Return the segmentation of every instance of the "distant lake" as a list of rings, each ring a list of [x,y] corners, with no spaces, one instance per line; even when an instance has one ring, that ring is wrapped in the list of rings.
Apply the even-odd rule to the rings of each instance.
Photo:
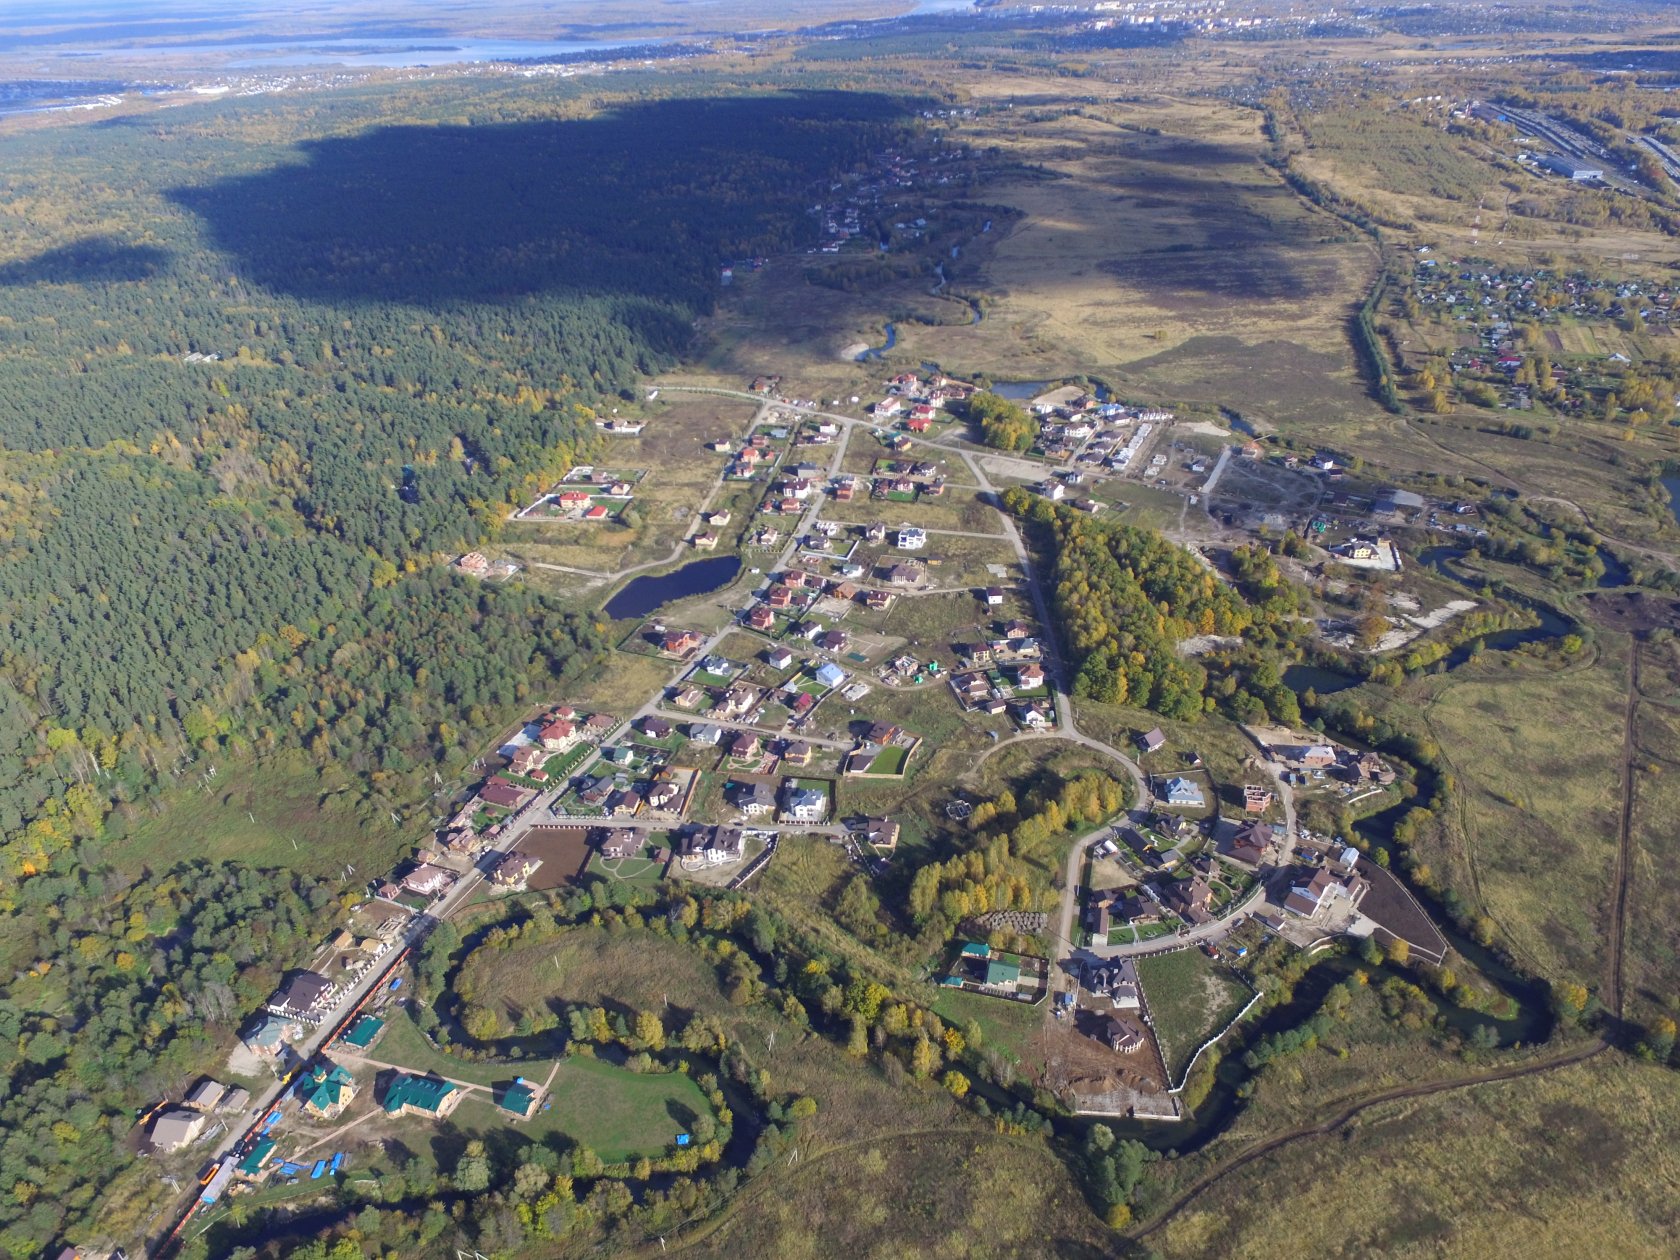
[[[669,573],[635,578],[614,596],[603,608],[609,618],[616,620],[643,617],[670,602],[720,589],[733,580],[743,566],[740,557],[722,556],[695,561]]]
[[[197,57],[216,58],[225,69],[257,69],[286,66],[341,65],[394,68],[542,58],[607,51],[658,40],[612,41],[481,39],[442,37],[375,38],[351,36],[240,41],[209,44],[143,44],[76,50],[76,56],[125,59]]]
[[[1680,522],[1680,474],[1670,474],[1659,479],[1669,496],[1669,506],[1677,521]]]

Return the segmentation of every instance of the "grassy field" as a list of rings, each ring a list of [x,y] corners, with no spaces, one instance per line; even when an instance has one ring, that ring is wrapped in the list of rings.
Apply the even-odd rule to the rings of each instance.
[[[600,1004],[609,1002],[639,1009],[659,1009],[668,995],[681,1008],[705,1011],[721,1009],[723,1002],[713,970],[695,951],[651,934],[613,935],[599,929],[580,927],[553,939],[496,952],[482,951],[474,956],[465,977],[478,1003],[499,1008],[511,1020],[558,1002]]]
[[[1439,679],[1424,689],[1423,713],[1457,774],[1459,814],[1454,820],[1456,852],[1439,855],[1453,884],[1473,888],[1518,958],[1545,976],[1597,981],[1602,955],[1601,928],[1617,834],[1625,679],[1616,660],[1566,674]]]
[[[167,792],[156,812],[142,812],[120,843],[112,846],[111,858],[125,875],[136,876],[143,869],[162,870],[186,860],[234,861],[259,866],[291,869],[335,880],[344,880],[346,863],[371,874],[387,870],[420,839],[416,829],[392,824],[387,808],[359,806],[361,790],[350,776],[331,766],[319,769],[301,753],[288,753],[259,762],[221,762],[208,792],[196,784]]]
[[[1542,1254],[1669,1257],[1679,1221],[1680,1181],[1669,1136],[1680,1121],[1680,1076],[1606,1055],[1592,1062],[1544,1075],[1376,1109],[1333,1137],[1300,1141],[1223,1179],[1148,1242],[1166,1260],[1216,1255],[1241,1260],[1288,1255],[1478,1256],[1498,1260]]]
[[[790,1173],[777,1172],[743,1196],[713,1229],[691,1242],[672,1246],[670,1254],[697,1257],[775,1256],[782,1260],[806,1260],[834,1256],[881,1257],[1098,1257],[1111,1243],[1071,1185],[1065,1170],[1039,1140],[959,1131],[917,1131],[907,1122],[901,1134],[860,1139],[837,1150],[801,1160]]]
[[[934,1011],[954,1026],[962,1029],[972,1020],[979,1024],[987,1046],[1001,1048],[1018,1062],[1027,1057],[1032,1040],[1044,1024],[1045,1006],[996,999],[961,991],[943,990],[933,1005]]]
[[[1230,971],[1194,948],[1138,959],[1137,969],[1165,1061],[1176,1082],[1201,1043],[1225,1026],[1249,1000],[1252,994]]]
[[[372,1053],[372,1058],[423,1074],[434,1074],[451,1079],[488,1086],[507,1081],[514,1074],[541,1077],[546,1074],[547,1064],[537,1060],[528,1060],[518,1064],[471,1062],[436,1049],[405,1012],[393,1014]]]
[[[641,1075],[601,1059],[574,1056],[561,1061],[550,1086],[553,1107],[518,1125],[518,1133],[538,1143],[552,1133],[592,1150],[608,1163],[659,1153],[669,1148],[677,1134],[686,1130],[696,1116],[712,1114],[708,1100],[691,1077],[678,1073]],[[453,1127],[465,1130],[505,1126],[506,1118],[487,1096],[476,1094],[464,1102],[452,1118]],[[540,1083],[547,1074],[547,1068],[520,1067],[517,1072]],[[501,1082],[511,1079],[512,1069],[502,1068]]]

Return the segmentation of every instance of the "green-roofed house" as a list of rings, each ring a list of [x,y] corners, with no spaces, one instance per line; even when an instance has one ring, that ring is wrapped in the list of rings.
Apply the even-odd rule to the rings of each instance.
[[[342,1066],[322,1061],[316,1063],[299,1083],[298,1091],[304,1110],[322,1119],[332,1119],[338,1116],[356,1096],[357,1088],[351,1073]]]
[[[1016,964],[999,961],[990,961],[986,963],[984,983],[987,987],[1006,988],[1012,990],[1018,985],[1020,974],[1020,967]]]
[[[235,1172],[239,1177],[254,1181],[263,1179],[271,1170],[269,1162],[277,1144],[273,1138],[264,1138],[256,1143],[249,1153],[236,1165]]]
[[[380,1018],[367,1014],[362,1014],[341,1038],[344,1043],[360,1051],[367,1051],[378,1038],[385,1028],[385,1022]]]
[[[988,960],[992,954],[989,946],[981,943],[971,942],[964,942],[961,951],[961,958],[966,959]]]
[[[540,1099],[541,1091],[540,1087],[521,1078],[517,1078],[502,1090],[496,1101],[499,1108],[523,1119],[528,1119],[535,1113]]]
[[[398,1116],[412,1114],[434,1119],[438,1119],[448,1116],[460,1102],[466,1091],[452,1083],[439,1078],[399,1074],[386,1089],[384,1108],[388,1115]]]

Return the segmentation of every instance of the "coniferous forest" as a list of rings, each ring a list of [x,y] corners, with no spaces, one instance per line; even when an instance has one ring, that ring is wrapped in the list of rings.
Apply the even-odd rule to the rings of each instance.
[[[304,947],[333,891],[282,872],[184,865],[128,886],[102,867],[113,807],[147,801],[194,758],[260,758],[290,748],[398,784],[470,761],[475,722],[554,689],[602,648],[592,621],[519,588],[481,586],[444,571],[441,563],[490,535],[518,495],[593,451],[595,410],[684,355],[692,322],[712,304],[721,263],[804,243],[810,192],[893,140],[908,111],[870,94],[733,94],[684,79],[614,81],[562,81],[539,92],[433,85],[215,104],[10,135],[0,170],[0,700],[0,1031],[0,1255],[37,1254],[122,1166],[134,1111],[250,1009],[255,990]],[[230,938],[261,929],[257,951]]]

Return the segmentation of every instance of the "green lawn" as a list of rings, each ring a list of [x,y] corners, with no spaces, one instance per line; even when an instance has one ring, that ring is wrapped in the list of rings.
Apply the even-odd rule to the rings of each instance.
[[[540,1140],[544,1126],[565,1134],[610,1162],[660,1153],[671,1147],[677,1134],[687,1130],[695,1116],[713,1114],[708,1100],[691,1077],[678,1073],[640,1075],[600,1059],[578,1056],[563,1060],[550,1088],[554,1105],[548,1113],[540,1112],[526,1128],[532,1138]]]
[[[440,1076],[487,1086],[506,1081],[513,1075],[536,1076],[539,1080],[548,1070],[543,1060],[527,1060],[518,1065],[494,1062],[470,1062],[435,1049],[405,1011],[391,1016],[386,1029],[372,1053],[374,1059],[422,1074],[434,1073]],[[557,1033],[555,1045],[557,1049],[561,1042]]]
[[[985,1046],[1000,1049],[1018,1062],[1029,1059],[1031,1038],[1043,1027],[1044,1006],[991,998],[958,990],[942,989],[938,998],[932,1005],[934,1012],[951,1025],[964,1030],[971,1020],[979,1024]]]
[[[1137,970],[1167,1066],[1176,1081],[1201,1043],[1221,1029],[1248,1001],[1251,995],[1246,986],[1229,970],[1194,948],[1138,959]]]
[[[870,764],[869,774],[901,775],[904,771],[908,750],[897,745],[884,748]]]

